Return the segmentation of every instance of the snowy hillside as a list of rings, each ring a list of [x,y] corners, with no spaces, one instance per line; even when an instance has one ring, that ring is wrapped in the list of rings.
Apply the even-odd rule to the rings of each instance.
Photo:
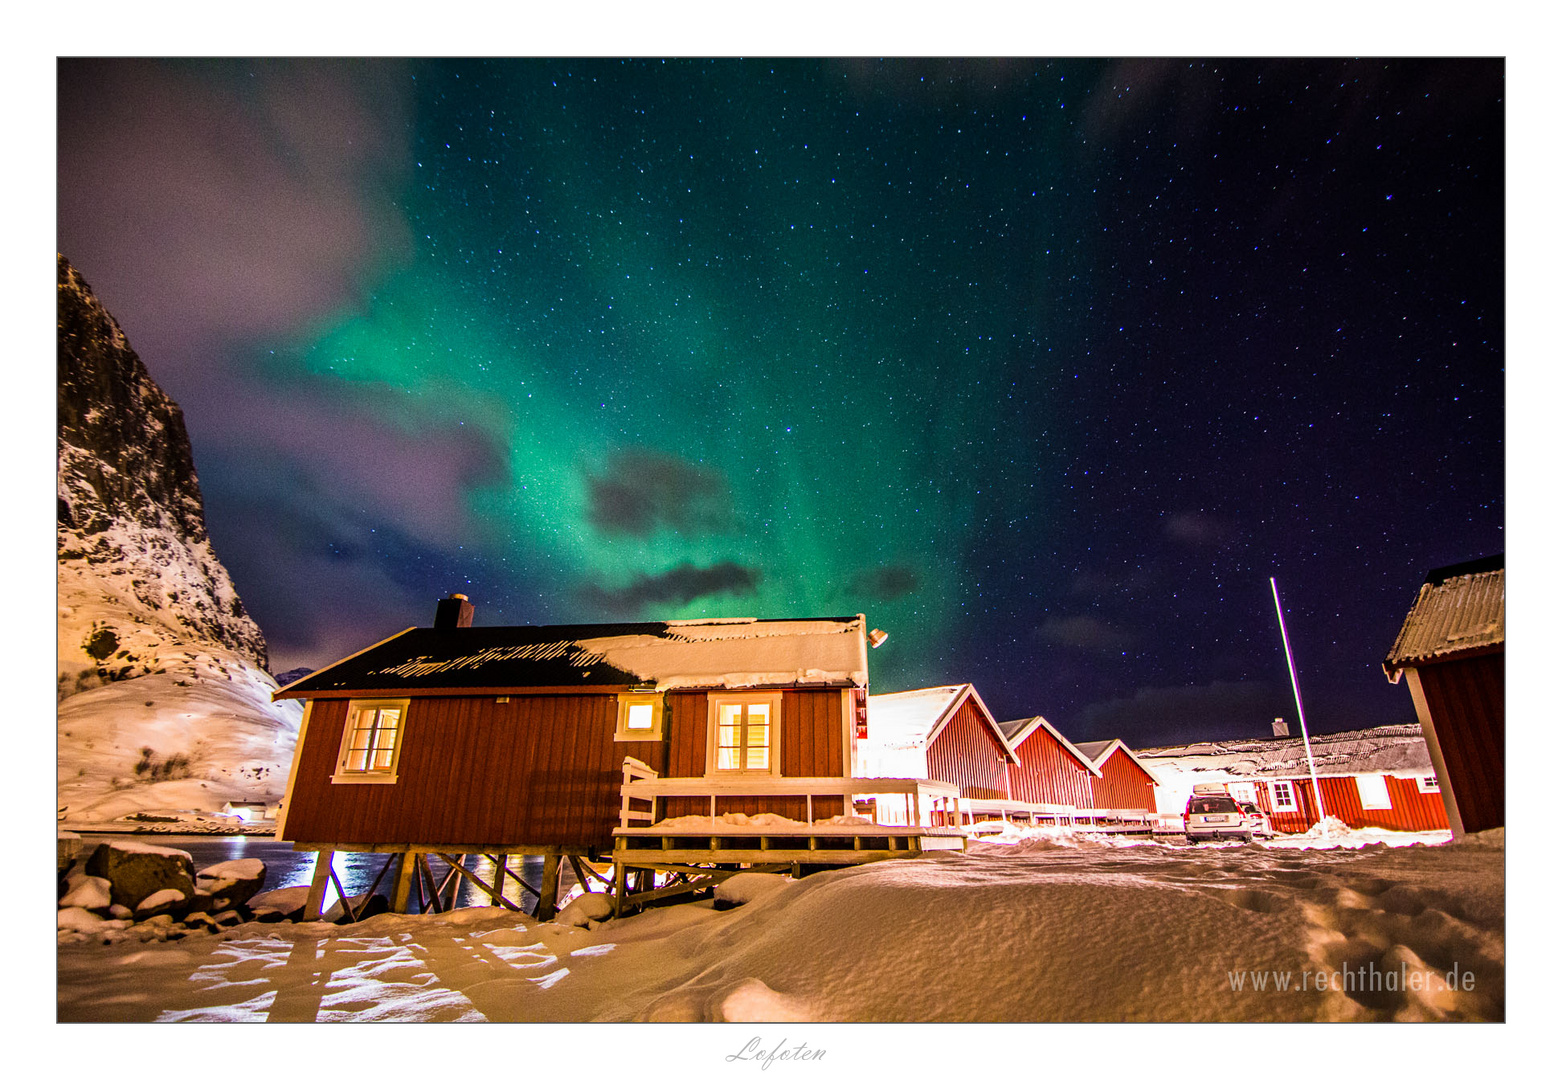
[[[59,799],[71,821],[102,820],[139,810],[216,810],[227,800],[277,802],[283,791],[301,709],[296,703],[271,704],[263,635],[246,612],[207,535],[201,498],[181,411],[154,383],[117,324],[62,255],[58,261],[58,559],[57,666]]]

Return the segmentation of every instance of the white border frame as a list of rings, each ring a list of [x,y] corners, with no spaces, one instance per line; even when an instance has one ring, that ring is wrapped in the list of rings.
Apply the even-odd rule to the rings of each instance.
[[[633,692],[624,692],[617,695],[618,704],[615,737],[616,742],[662,741],[664,736],[665,695],[661,693]],[[653,710],[652,725],[647,729],[632,729],[627,726],[629,705],[650,704]]]

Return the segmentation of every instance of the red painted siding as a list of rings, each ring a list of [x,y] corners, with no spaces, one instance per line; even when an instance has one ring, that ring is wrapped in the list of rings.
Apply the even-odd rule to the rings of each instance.
[[[414,698],[408,706],[395,784],[331,784],[348,706],[347,700],[315,700],[301,746],[283,838],[296,842],[351,844],[482,844],[501,850],[507,846],[537,845],[606,846],[617,822],[622,759],[627,753],[645,759],[647,744],[615,744],[617,711],[615,695],[515,696],[503,705],[490,698]]]
[[[1439,792],[1423,793],[1416,778],[1385,777],[1391,807],[1387,809],[1366,809],[1362,806],[1358,786],[1353,776],[1327,776],[1318,778],[1327,813],[1353,828],[1373,827],[1404,831],[1430,831],[1450,828]],[[1291,778],[1298,809],[1292,813],[1273,809],[1271,784],[1265,780],[1255,783],[1259,806],[1268,814],[1276,832],[1295,833],[1305,832],[1319,821],[1311,778]]]
[[[1102,777],[1090,777],[1095,809],[1133,809],[1153,812],[1156,808],[1155,779],[1132,760],[1119,746],[1099,765]]]
[[[1009,770],[1012,798],[1027,802],[1069,805],[1083,809],[1095,807],[1092,776],[1081,762],[1071,753],[1044,727],[1038,726],[1017,748],[1018,766],[1011,764]]]
[[[1417,670],[1463,826],[1467,833],[1503,826],[1505,819],[1505,661],[1502,652],[1473,658],[1426,665]]]
[[[975,702],[968,697],[926,749],[929,779],[957,784],[965,797],[1002,799],[1009,798],[1006,756],[999,736],[987,722]]]

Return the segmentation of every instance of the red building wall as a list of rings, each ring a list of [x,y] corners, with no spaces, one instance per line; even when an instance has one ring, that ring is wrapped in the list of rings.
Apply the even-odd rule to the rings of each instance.
[[[1505,661],[1502,652],[1473,658],[1430,664],[1416,669],[1463,826],[1467,833],[1503,826],[1505,819]]]
[[[974,700],[967,698],[949,721],[926,748],[929,779],[957,784],[965,797],[999,799],[1008,798],[1008,772],[1004,747],[998,735],[986,721]]]
[[[1038,727],[1016,749],[1019,765],[1009,764],[1009,780],[1013,799],[1027,802],[1069,805],[1085,810],[1095,806],[1092,776],[1079,759],[1069,752],[1043,727]]]
[[[1095,809],[1130,809],[1154,812],[1156,808],[1155,780],[1118,747],[1100,766],[1102,777],[1090,777]]]
[[[1416,778],[1385,777],[1391,808],[1366,810],[1362,805],[1355,777],[1323,776],[1319,781],[1327,813],[1353,828],[1373,827],[1403,831],[1430,831],[1450,828],[1439,792],[1421,792]],[[1257,803],[1269,816],[1276,832],[1293,833],[1305,832],[1319,821],[1311,778],[1291,779],[1297,807],[1293,813],[1273,809],[1272,789],[1268,781],[1256,782]]]

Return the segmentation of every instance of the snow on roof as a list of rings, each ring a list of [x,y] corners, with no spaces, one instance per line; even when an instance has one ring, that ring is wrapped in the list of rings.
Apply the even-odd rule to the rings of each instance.
[[[869,696],[868,702],[868,723],[869,737],[873,742],[888,747],[920,747],[925,745],[930,734],[970,684],[957,684]]]
[[[867,682],[865,616],[791,620],[729,619],[667,623],[588,624],[544,627],[469,627],[450,630],[414,628],[288,685],[277,696],[307,697],[327,691],[362,690],[514,688],[576,686],[586,689],[614,686],[654,687],[658,691],[682,688],[738,688],[792,686],[865,686]]]
[[[1278,780],[1308,776],[1307,758],[1301,737],[1273,739],[1235,740],[1139,750],[1136,755],[1142,764],[1178,772],[1219,770],[1236,775]],[[1431,774],[1432,767],[1425,739],[1418,724],[1402,724],[1311,737],[1310,743],[1319,775],[1346,776],[1372,773]]]
[[[1447,658],[1469,651],[1503,645],[1505,630],[1505,571],[1501,566],[1481,572],[1446,574],[1435,571],[1423,585],[1383,665],[1384,670],[1392,682],[1398,682],[1400,669],[1422,662]]]

